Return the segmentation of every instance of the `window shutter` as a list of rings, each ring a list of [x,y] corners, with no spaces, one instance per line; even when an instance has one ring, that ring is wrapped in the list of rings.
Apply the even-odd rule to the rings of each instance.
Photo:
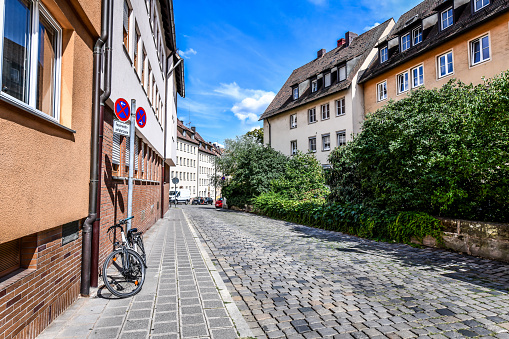
[[[140,141],[141,143],[141,154],[142,158],[141,167],[142,172],[145,172],[145,148],[143,144],[144,143]]]
[[[2,258],[0,261],[0,276],[5,273],[8,273],[20,267],[20,239],[16,239],[16,240],[1,244],[0,245],[0,258]]]
[[[129,7],[126,1],[124,1],[123,19],[123,25],[126,32],[129,32]]]
[[[140,139],[136,138],[135,141],[135,170],[138,170],[138,152],[139,148],[138,146],[139,140]]]
[[[129,166],[130,148],[129,150],[130,144],[130,138],[129,136],[124,139],[126,139],[125,154],[125,163],[128,167]]]
[[[120,163],[120,145],[121,143],[119,134],[114,133],[113,135],[112,152],[112,163],[115,164],[119,165]]]

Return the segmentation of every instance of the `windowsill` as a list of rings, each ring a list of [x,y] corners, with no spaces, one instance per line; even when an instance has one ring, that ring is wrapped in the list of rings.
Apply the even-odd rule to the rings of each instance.
[[[424,83],[417,85],[412,87],[412,89],[416,89],[420,87],[424,86]]]
[[[397,97],[398,96],[408,93],[409,90],[407,88],[407,90],[397,93]]]
[[[344,115],[347,113],[344,113],[340,114],[336,114],[336,117],[346,116]]]
[[[473,68],[486,63],[491,61],[491,58],[488,58],[488,59],[481,61],[480,61],[476,63],[471,65],[470,68]]]
[[[314,150],[310,150],[309,153],[315,153],[318,151]]]
[[[330,120],[330,116],[329,118],[322,118],[321,122],[322,121]]]
[[[290,129],[296,129],[298,127],[290,127]]]
[[[382,102],[387,100],[387,98],[383,98],[385,99],[378,99],[377,102]]]
[[[0,279],[0,291],[5,289],[7,288],[21,279],[36,271],[36,269],[32,269],[20,268],[16,270],[5,276],[1,278]]]
[[[76,131],[63,125],[62,125],[53,118],[44,113],[41,112],[25,104],[20,102],[5,94],[0,91],[0,100],[8,104],[15,106],[20,109],[38,118],[40,118],[60,128],[72,133],[76,133]]]
[[[322,149],[322,152],[326,152],[330,151],[330,147],[329,149]]]
[[[314,124],[318,121],[311,121],[313,122],[308,122],[308,124]]]
[[[438,80],[440,80],[454,75],[454,71],[453,73],[451,73],[441,76],[438,77]]]

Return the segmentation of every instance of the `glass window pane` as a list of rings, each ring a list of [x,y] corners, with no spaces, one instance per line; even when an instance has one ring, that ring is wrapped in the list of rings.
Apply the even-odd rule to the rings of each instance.
[[[40,18],[39,29],[39,53],[37,61],[37,91],[36,108],[45,113],[53,116],[54,100],[54,94],[56,53],[56,38],[57,34],[55,30],[41,14]]]
[[[482,49],[483,60],[487,60],[489,57],[489,38],[490,37],[486,36],[482,38]]]
[[[30,35],[30,22],[31,10],[28,2],[21,0],[5,0],[4,23],[4,35],[2,61],[2,91],[24,102],[28,103],[28,74]]]

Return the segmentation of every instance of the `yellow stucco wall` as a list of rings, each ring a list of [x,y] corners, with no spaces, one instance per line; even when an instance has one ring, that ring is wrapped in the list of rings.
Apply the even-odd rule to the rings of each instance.
[[[74,8],[78,2],[59,0],[55,2],[43,1],[45,6],[62,28],[62,56],[61,103],[60,124],[75,131],[71,132],[60,126],[46,121],[0,99],[0,171],[2,178],[0,182],[0,243],[28,235],[86,217],[88,213],[88,201],[90,162],[90,148],[92,97],[92,79],[93,43],[97,37],[92,34],[90,23],[95,23],[94,30],[99,31],[100,14],[97,10],[100,0],[82,2],[83,8]],[[90,18],[83,17],[78,13],[89,13]]]
[[[397,75],[420,64],[424,64],[424,88],[436,88],[442,86],[451,79],[456,78],[465,83],[478,84],[482,82],[482,77],[490,78],[509,68],[509,13],[505,13],[491,21],[475,28],[450,41],[372,79],[364,83],[364,100],[366,113],[372,113],[387,103],[389,99],[399,100],[407,96],[409,92],[397,95]],[[489,32],[490,39],[491,59],[475,66],[470,66],[469,45],[470,41]],[[437,57],[451,49],[453,53],[454,73],[439,79],[437,69]],[[377,103],[376,90],[377,84],[387,79],[388,99]]]

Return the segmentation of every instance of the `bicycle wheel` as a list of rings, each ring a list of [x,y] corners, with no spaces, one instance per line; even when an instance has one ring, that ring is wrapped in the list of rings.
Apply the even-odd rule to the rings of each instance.
[[[135,236],[136,249],[142,258],[145,265],[145,267],[147,267],[146,262],[146,255],[143,242],[143,238],[141,234]]]
[[[140,255],[131,249],[127,249],[128,256],[127,260],[124,260],[124,249],[119,249],[112,252],[105,261],[103,267],[103,280],[106,287],[110,292],[116,296],[123,298],[132,296],[139,292],[143,285],[145,277],[145,266],[143,260]]]

